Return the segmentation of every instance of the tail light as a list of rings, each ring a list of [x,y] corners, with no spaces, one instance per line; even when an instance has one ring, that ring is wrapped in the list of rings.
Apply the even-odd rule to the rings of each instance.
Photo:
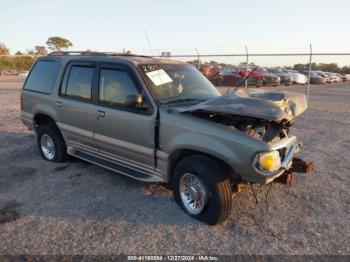
[[[20,97],[20,106],[22,112],[23,110],[23,94],[21,94]]]

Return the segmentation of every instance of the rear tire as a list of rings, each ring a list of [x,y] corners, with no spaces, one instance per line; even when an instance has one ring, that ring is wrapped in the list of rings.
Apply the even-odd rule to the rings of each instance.
[[[227,220],[231,213],[232,197],[232,192],[230,182],[226,170],[220,166],[218,162],[208,157],[201,155],[194,155],[183,159],[177,164],[174,170],[172,178],[172,186],[175,200],[180,207],[190,216],[211,225],[219,224]],[[200,185],[198,191],[196,186],[189,186],[187,191],[189,196],[187,200],[186,190],[184,191],[184,180],[189,177],[192,177],[194,181],[198,180],[195,184]],[[201,208],[195,209],[191,209],[190,205],[196,206],[196,204],[191,204],[191,197],[196,199],[197,193],[200,199],[203,195],[202,192],[205,192],[203,198],[198,202],[203,202],[203,206],[197,205]],[[196,203],[193,200],[192,203]]]
[[[46,124],[38,127],[37,132],[37,142],[39,151],[43,159],[48,161],[60,163],[67,160],[67,149],[63,138],[60,132],[57,127],[53,124]]]

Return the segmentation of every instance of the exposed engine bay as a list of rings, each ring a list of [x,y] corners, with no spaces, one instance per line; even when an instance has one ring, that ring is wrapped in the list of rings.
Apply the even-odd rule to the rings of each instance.
[[[288,136],[290,127],[294,124],[290,121],[286,121],[277,122],[264,119],[256,118],[257,117],[239,116],[230,114],[210,112],[199,110],[189,113],[191,114],[226,126],[229,128],[240,131],[244,133],[257,139],[262,140],[266,142],[273,142],[284,138]]]
[[[270,91],[241,89],[231,93],[229,93],[189,107],[179,109],[180,112],[186,112],[199,117],[222,124],[230,128],[243,132],[260,140],[267,142],[272,142],[279,140],[288,136],[290,127],[293,125],[294,119],[305,111],[307,107],[307,102],[305,96],[301,94],[284,91]]]

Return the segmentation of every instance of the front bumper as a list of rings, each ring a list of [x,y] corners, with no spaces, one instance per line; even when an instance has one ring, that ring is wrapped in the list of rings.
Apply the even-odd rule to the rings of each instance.
[[[263,184],[266,184],[272,182],[272,181],[280,176],[286,171],[291,168],[293,161],[294,156],[298,153],[301,147],[301,144],[300,144],[295,136],[292,137],[283,139],[276,143],[270,144],[269,148],[272,152],[274,150],[283,151],[284,155],[279,169],[275,171],[268,171],[259,169],[257,165],[258,157],[255,158],[252,164],[254,169],[257,174],[265,179]]]

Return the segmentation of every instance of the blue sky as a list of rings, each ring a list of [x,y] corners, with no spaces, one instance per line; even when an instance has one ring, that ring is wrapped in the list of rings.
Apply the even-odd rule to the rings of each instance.
[[[149,52],[144,30],[148,33],[153,49],[164,51],[168,50],[179,53],[194,53],[194,48],[198,48],[201,52],[243,52],[244,45],[248,45],[251,52],[284,52],[307,51],[308,43],[313,43],[315,51],[349,51],[350,41],[349,27],[350,21],[350,1],[344,0],[322,1],[310,0],[256,1],[258,0],[242,1],[219,0],[213,1],[182,0],[170,1],[161,0],[143,1],[130,0],[126,1],[110,1],[106,0],[92,1],[84,0],[58,1],[38,0],[16,1],[0,0],[1,11],[0,22],[0,41],[5,43],[13,53],[18,50],[24,51],[38,45],[44,45],[48,37],[56,35],[70,39],[74,43],[73,50],[82,50],[119,51],[124,48],[139,52],[145,53]]]

